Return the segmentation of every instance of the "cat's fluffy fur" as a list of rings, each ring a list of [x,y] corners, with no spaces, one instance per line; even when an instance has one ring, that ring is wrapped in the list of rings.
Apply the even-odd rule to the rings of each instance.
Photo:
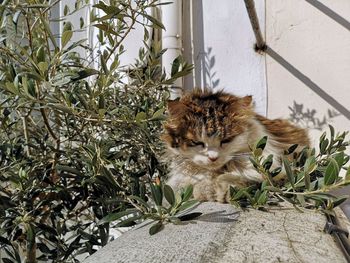
[[[214,93],[208,90],[201,90],[197,89],[192,92],[184,95],[179,101],[169,101],[168,106],[169,117],[165,125],[163,139],[168,147],[168,157],[171,162],[171,170],[169,179],[167,183],[176,190],[187,185],[192,184],[194,188],[194,198],[204,201],[210,201],[229,202],[228,190],[230,185],[241,187],[257,182],[262,182],[262,176],[255,171],[247,156],[250,151],[250,146],[255,144],[259,139],[266,135],[268,136],[268,142],[264,151],[265,156],[271,154],[275,155],[274,166],[279,165],[281,153],[292,144],[297,144],[301,147],[309,145],[309,139],[306,131],[293,125],[287,121],[279,119],[271,120],[257,114],[253,111],[252,96],[247,96],[242,98],[222,92]]]

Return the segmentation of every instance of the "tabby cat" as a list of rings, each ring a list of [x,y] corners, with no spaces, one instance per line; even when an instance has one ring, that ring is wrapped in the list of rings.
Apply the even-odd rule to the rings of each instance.
[[[278,166],[284,150],[293,144],[298,144],[300,148],[309,145],[309,139],[306,131],[293,125],[284,119],[270,120],[253,112],[252,96],[238,97],[221,91],[215,93],[209,90],[201,90],[197,89],[184,95],[179,101],[168,101],[168,110],[169,116],[165,126],[163,137],[168,149],[168,158],[171,162],[171,170],[169,179],[167,183],[176,190],[190,184],[194,186],[193,191],[194,198],[203,201],[210,201],[229,202],[229,186],[242,187],[262,181],[263,177],[254,168],[249,160],[250,146],[255,144],[263,136],[268,136],[268,141],[264,151],[265,156],[274,154],[273,166]]]

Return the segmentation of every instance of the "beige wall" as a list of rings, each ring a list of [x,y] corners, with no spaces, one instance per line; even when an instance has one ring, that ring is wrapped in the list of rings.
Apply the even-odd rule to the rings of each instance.
[[[305,121],[299,122],[304,126],[310,126],[310,131],[316,142],[320,133],[319,128],[328,129],[327,125],[319,125],[317,119],[321,122],[332,124],[339,131],[350,130],[350,0],[285,0],[281,1],[273,0],[266,0],[266,39],[270,48],[266,56],[268,92],[268,117],[274,118],[281,117],[289,117],[295,101],[298,105],[296,107],[298,112],[302,111]],[[329,116],[329,111],[341,113],[336,116]]]

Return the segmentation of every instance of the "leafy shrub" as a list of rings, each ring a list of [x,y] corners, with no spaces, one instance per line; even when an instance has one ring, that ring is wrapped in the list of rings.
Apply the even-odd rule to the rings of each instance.
[[[250,159],[256,170],[264,176],[264,181],[261,185],[238,189],[231,189],[232,199],[232,203],[238,206],[251,206],[262,209],[268,209],[268,204],[276,204],[276,202],[285,201],[291,203],[296,209],[305,208],[319,208],[325,212],[330,213],[334,207],[339,205],[349,197],[343,196],[337,197],[328,192],[330,191],[350,184],[350,168],[346,166],[350,159],[346,151],[350,143],[346,138],[348,132],[344,132],[336,135],[334,129],[331,125],[329,138],[325,131],[320,137],[318,154],[315,148],[311,148],[306,147],[300,152],[295,152],[298,145],[293,145],[287,150],[282,158],[283,167],[271,168],[273,164],[273,155],[263,157],[263,152],[268,138],[264,136],[252,149],[252,156]],[[273,177],[278,176],[281,172],[286,174],[286,179],[284,184],[280,185],[273,181]],[[341,174],[341,170],[344,170],[344,174]]]
[[[153,31],[163,27],[160,21],[149,15],[151,8],[157,8],[157,1],[136,1],[135,5],[129,0],[101,1],[92,8],[91,22],[99,31],[98,37],[99,49],[87,46],[85,40],[72,41],[76,30],[69,21],[65,21],[61,37],[57,38],[50,29],[50,11],[57,2],[41,0],[37,1],[26,0],[20,1],[9,0],[0,5],[1,20],[0,39],[0,217],[1,230],[0,237],[3,262],[20,262],[24,257],[28,263],[39,260],[59,262],[77,262],[76,256],[83,253],[91,253],[111,240],[108,223],[96,224],[110,212],[121,212],[131,207],[129,196],[136,196],[147,201],[147,190],[146,183],[165,174],[167,168],[158,160],[162,149],[159,137],[165,102],[170,96],[166,86],[190,71],[192,67],[178,58],[173,63],[172,76],[168,78],[161,68],[160,58],[164,52],[158,43],[149,38]],[[135,63],[126,67],[120,66],[120,57],[125,51],[123,41],[136,25],[142,26],[145,31],[144,43],[140,43],[139,57]],[[76,8],[83,8],[83,1],[76,1]],[[65,14],[76,12],[64,7]],[[97,9],[103,14],[99,17],[95,14]],[[79,52],[92,55],[81,57]],[[97,60],[98,68],[91,67]]]

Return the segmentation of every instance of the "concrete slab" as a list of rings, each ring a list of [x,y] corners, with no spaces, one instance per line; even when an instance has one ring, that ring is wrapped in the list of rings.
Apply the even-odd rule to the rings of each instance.
[[[84,263],[115,263],[140,262],[144,263],[169,262],[203,263],[210,262],[222,263],[227,262],[296,262],[341,263],[346,261],[331,235],[324,233],[323,230],[326,220],[324,216],[318,212],[312,211],[301,213],[292,208],[285,207],[267,212],[258,211],[253,209],[242,212],[227,204],[223,204],[206,202],[199,205],[195,210],[204,214],[196,220],[191,221],[184,225],[175,225],[169,224],[160,232],[153,236],[148,235],[149,225],[139,227],[126,233],[85,260]]]

